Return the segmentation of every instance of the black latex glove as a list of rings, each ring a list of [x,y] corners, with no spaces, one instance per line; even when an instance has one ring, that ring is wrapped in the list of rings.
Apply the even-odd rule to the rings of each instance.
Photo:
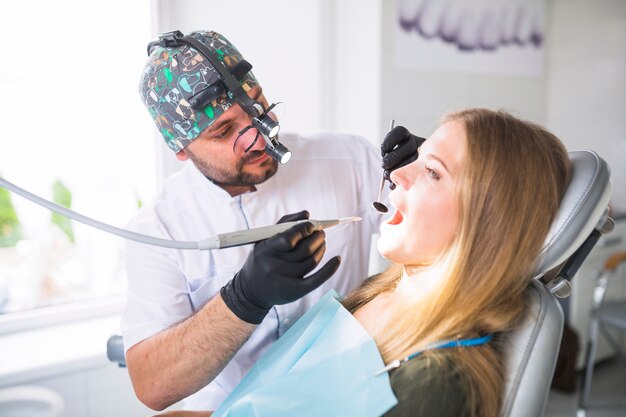
[[[296,225],[284,232],[256,244],[241,269],[230,282],[221,288],[221,296],[230,310],[242,320],[254,324],[259,324],[273,306],[293,302],[318,287],[335,273],[340,263],[340,257],[334,257],[315,273],[308,277],[303,277],[318,265],[325,253],[325,232],[315,231],[313,225],[309,222]],[[308,219],[308,212],[302,212],[283,216],[278,223]]]
[[[392,190],[396,185],[391,183],[390,174],[393,170],[404,166],[416,160],[418,156],[417,149],[426,139],[411,134],[404,126],[397,126],[388,132],[381,145],[381,149],[382,161],[381,165],[384,171],[384,178],[390,181]]]

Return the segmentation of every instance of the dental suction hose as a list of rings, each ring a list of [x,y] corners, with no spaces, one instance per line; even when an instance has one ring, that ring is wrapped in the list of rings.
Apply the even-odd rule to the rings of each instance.
[[[21,196],[54,212],[82,223],[121,237],[127,239],[158,246],[179,249],[199,249],[199,242],[191,242],[177,241],[159,238],[154,237],[137,233],[109,225],[90,218],[59,205],[44,199],[21,188],[0,177],[0,186],[1,186]]]
[[[5,188],[33,202],[61,215],[117,236],[142,243],[168,248],[181,249],[212,250],[244,245],[257,242],[271,237],[286,230],[299,223],[311,222],[316,230],[320,230],[340,224],[361,220],[361,217],[352,217],[330,220],[300,220],[222,234],[195,242],[191,241],[179,241],[154,237],[115,227],[90,218],[42,198],[23,189],[0,177],[0,186]]]

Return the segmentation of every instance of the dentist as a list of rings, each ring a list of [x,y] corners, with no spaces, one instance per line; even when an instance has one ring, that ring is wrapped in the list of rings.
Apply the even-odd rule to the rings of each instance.
[[[343,296],[356,288],[367,274],[371,236],[377,231],[382,216],[370,207],[376,198],[381,162],[378,152],[361,137],[335,134],[306,137],[292,134],[278,134],[279,122],[245,59],[222,34],[200,31],[184,35],[177,31],[164,34],[147,48],[149,57],[140,79],[140,95],[161,135],[178,160],[189,162],[178,172],[164,182],[157,199],[143,207],[129,225],[132,230],[158,237],[179,240],[198,240],[221,233],[310,217],[322,220],[360,215],[362,222],[331,228],[326,233],[314,230],[310,224],[301,224],[257,245],[201,252],[166,249],[128,241],[126,250],[128,283],[127,304],[122,320],[126,360],[133,387],[140,401],[158,411],[184,399],[186,409],[216,409],[263,353],[290,325],[331,288]],[[388,172],[415,159],[419,140],[403,128],[395,128],[383,142],[383,168]],[[306,80],[296,87],[306,89]]]

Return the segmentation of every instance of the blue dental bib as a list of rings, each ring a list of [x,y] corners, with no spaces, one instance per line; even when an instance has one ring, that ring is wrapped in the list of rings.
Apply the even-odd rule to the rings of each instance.
[[[337,294],[331,291],[293,325],[261,358],[215,412],[212,417],[311,416],[355,416],[372,417],[381,415],[397,404],[387,373],[374,376],[376,372],[385,366],[374,341],[358,322],[336,299]]]

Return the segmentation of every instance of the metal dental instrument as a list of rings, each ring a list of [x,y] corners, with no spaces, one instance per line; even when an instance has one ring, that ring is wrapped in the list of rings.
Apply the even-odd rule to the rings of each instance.
[[[180,249],[191,249],[204,250],[219,249],[253,243],[269,238],[288,229],[297,223],[311,222],[317,231],[337,225],[355,221],[361,221],[361,217],[349,217],[331,220],[302,220],[222,234],[196,242],[192,241],[179,241],[154,237],[115,227],[90,218],[42,198],[23,189],[0,177],[0,186],[5,188],[54,212],[82,223],[123,238],[147,244],[169,248]]]
[[[198,249],[218,249],[254,243],[271,237],[277,234],[285,231],[297,224],[309,222],[313,224],[315,230],[322,230],[334,226],[351,222],[363,220],[360,217],[348,217],[344,218],[331,220],[308,220],[308,219],[282,223],[273,225],[250,229],[221,234],[198,242]]]
[[[382,191],[384,187],[385,182],[384,173],[383,176],[381,180],[381,183],[377,201],[373,202],[372,204],[373,208],[382,213],[387,213],[388,209],[384,204],[380,202]]]
[[[372,203],[373,208],[382,213],[384,213],[388,212],[388,208],[381,202],[380,201],[385,182],[384,171],[383,169],[383,175],[381,181],[378,197],[376,201]],[[391,131],[394,127],[395,121],[393,118],[390,123],[390,126],[389,131]]]

